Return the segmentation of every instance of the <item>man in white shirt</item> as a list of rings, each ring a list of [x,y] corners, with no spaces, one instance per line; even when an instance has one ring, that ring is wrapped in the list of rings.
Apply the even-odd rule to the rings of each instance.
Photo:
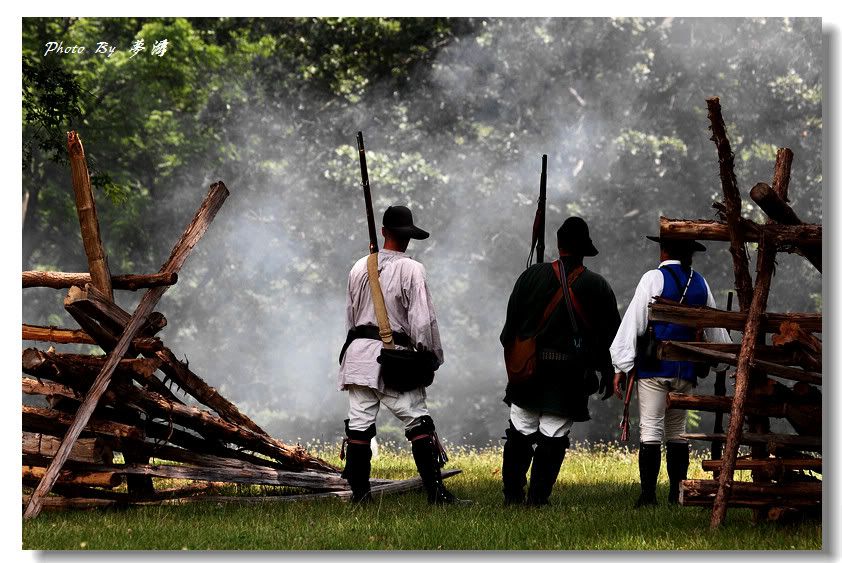
[[[715,308],[715,300],[705,279],[691,268],[693,253],[707,249],[697,241],[671,241],[649,236],[650,240],[661,243],[661,260],[658,269],[648,271],[643,275],[631,300],[610,349],[615,372],[614,388],[616,397],[623,399],[627,373],[636,368],[640,419],[640,437],[639,468],[641,483],[641,493],[635,507],[657,504],[655,491],[661,460],[661,441],[667,442],[667,470],[670,482],[669,502],[677,503],[679,483],[686,478],[689,462],[689,443],[680,436],[685,432],[687,413],[682,409],[666,409],[666,396],[671,391],[687,393],[696,386],[699,369],[708,369],[705,365],[694,362],[667,361],[644,357],[637,352],[637,340],[651,327],[656,341],[692,341],[696,339],[696,329],[672,323],[649,322],[648,306],[656,295],[691,305],[704,305]],[[731,339],[725,329],[709,328],[704,331],[705,341],[730,343]]]
[[[376,435],[375,419],[382,404],[405,424],[405,436],[411,441],[414,460],[431,504],[444,504],[458,501],[443,485],[440,468],[446,460],[426,404],[426,389],[422,386],[401,392],[386,386],[381,375],[381,365],[378,361],[383,345],[379,332],[369,281],[366,256],[357,261],[349,273],[346,315],[347,338],[340,357],[339,389],[348,392],[350,407],[345,421],[347,440],[346,464],[343,474],[352,488],[354,502],[370,500],[371,439]],[[427,353],[434,366],[443,364],[443,354],[435,312],[427,285],[425,267],[405,254],[410,239],[426,239],[430,234],[414,225],[411,211],[402,205],[387,208],[383,218],[384,245],[378,254],[379,281],[396,349],[415,349]]]

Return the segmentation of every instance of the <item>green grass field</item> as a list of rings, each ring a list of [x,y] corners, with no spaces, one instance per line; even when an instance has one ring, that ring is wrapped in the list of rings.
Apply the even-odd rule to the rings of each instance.
[[[423,494],[416,492],[384,497],[369,506],[355,506],[335,500],[249,504],[198,503],[179,506],[154,506],[116,510],[46,512],[23,525],[23,548],[43,550],[104,549],[330,550],[700,550],[813,550],[822,548],[821,522],[752,525],[750,511],[742,509],[729,510],[726,527],[714,532],[708,530],[710,510],[672,506],[667,503],[666,467],[662,464],[658,506],[639,510],[631,508],[638,492],[636,454],[615,446],[596,445],[586,448],[581,445],[568,452],[548,508],[503,507],[500,476],[501,448],[451,450],[449,468],[461,468],[465,472],[446,481],[458,496],[475,501],[467,506],[429,507]],[[373,463],[372,477],[405,478],[416,474],[409,449],[383,448]],[[698,459],[691,460],[690,478],[704,478]],[[323,456],[338,465],[336,447]]]

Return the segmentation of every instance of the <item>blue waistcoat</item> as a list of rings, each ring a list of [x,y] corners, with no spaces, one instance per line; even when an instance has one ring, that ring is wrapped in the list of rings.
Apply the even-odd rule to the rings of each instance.
[[[676,361],[658,360],[659,369],[651,370],[644,370],[638,369],[638,378],[667,377],[676,377],[690,381],[695,385],[697,380],[696,373],[699,363],[687,361]],[[687,283],[690,270],[684,270],[679,264],[668,264],[659,268],[664,278],[664,288],[661,296],[670,300],[679,301]],[[656,340],[691,341],[695,340],[696,334],[696,329],[682,325],[659,321],[651,321]],[[707,287],[703,277],[698,272],[693,271],[690,283],[682,302],[689,305],[705,305],[707,301]],[[667,269],[674,273],[675,277],[669,273]],[[678,284],[675,279],[677,276]]]

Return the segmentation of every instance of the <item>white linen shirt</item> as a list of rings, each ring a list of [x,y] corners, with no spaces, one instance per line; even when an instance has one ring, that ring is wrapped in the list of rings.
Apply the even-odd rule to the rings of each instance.
[[[648,323],[648,305],[654,301],[654,297],[662,294],[664,287],[664,279],[663,274],[658,268],[646,272],[642,277],[624,315],[617,333],[610,347],[610,352],[615,372],[628,373],[633,368],[635,359],[637,338],[643,335]],[[732,341],[726,329],[720,328],[706,328],[704,332],[705,340],[709,342],[731,343]],[[707,283],[704,279],[707,290],[707,307],[716,308],[716,302]],[[659,268],[671,264],[680,264],[680,260],[667,260],[660,263]]]
[[[435,354],[441,365],[444,360],[436,316],[426,281],[425,267],[402,252],[383,249],[378,252],[379,279],[392,331],[406,333],[414,345],[420,344]],[[338,388],[345,391],[347,385],[361,385],[391,396],[398,394],[393,390],[385,388],[380,373],[380,365],[377,361],[383,341],[361,338],[353,341],[347,348],[338,376]],[[363,325],[377,326],[367,271],[367,255],[357,261],[349,273],[346,312],[346,330]]]

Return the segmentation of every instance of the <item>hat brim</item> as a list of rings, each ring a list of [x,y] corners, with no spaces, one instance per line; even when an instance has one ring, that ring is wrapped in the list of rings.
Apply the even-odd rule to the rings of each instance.
[[[706,247],[697,241],[690,239],[671,239],[663,240],[657,236],[648,236],[647,234],[646,238],[657,243],[662,243],[673,244],[677,246],[684,246],[688,249],[697,252],[702,252],[706,251]]]
[[[402,227],[385,227],[391,232],[398,237],[422,240],[429,237],[430,233],[413,225],[412,226]]]
[[[596,256],[599,252],[592,243],[589,239],[585,245],[584,243],[581,254],[584,257],[589,257]]]

